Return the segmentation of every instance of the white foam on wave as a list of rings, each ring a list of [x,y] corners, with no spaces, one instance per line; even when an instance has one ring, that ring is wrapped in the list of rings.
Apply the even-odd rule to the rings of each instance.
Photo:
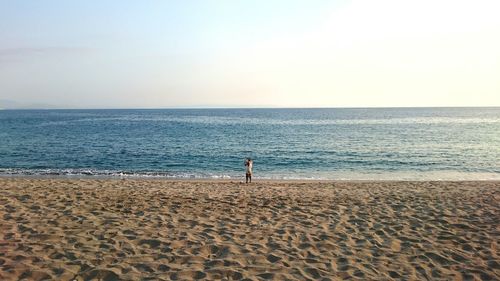
[[[500,172],[472,172],[450,171],[428,171],[424,172],[414,171],[403,171],[393,172],[385,171],[381,172],[353,171],[337,171],[333,172],[309,173],[277,174],[265,174],[253,176],[255,179],[266,180],[338,180],[347,181],[351,180],[372,181],[425,181],[429,180],[436,181],[458,181],[481,180],[500,180]],[[181,172],[147,171],[136,172],[124,171],[101,170],[89,169],[26,169],[0,168],[0,176],[16,176],[20,177],[25,176],[58,177],[94,177],[117,178],[137,178],[192,179],[232,179],[239,180],[244,178],[244,174],[197,173]]]

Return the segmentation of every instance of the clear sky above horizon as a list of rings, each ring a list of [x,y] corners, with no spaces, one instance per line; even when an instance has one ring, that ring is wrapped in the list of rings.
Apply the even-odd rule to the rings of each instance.
[[[43,104],[67,108],[126,108],[195,107],[354,107],[427,106],[500,106],[500,1],[493,0],[459,1],[398,1],[394,0],[362,1],[135,1],[0,1],[0,100],[10,100],[28,104]]]

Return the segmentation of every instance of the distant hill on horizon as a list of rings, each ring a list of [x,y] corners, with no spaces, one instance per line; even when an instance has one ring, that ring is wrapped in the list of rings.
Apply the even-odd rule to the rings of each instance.
[[[28,103],[11,100],[5,99],[0,99],[0,110],[5,109],[53,109],[57,108],[56,106],[48,104],[38,103]]]

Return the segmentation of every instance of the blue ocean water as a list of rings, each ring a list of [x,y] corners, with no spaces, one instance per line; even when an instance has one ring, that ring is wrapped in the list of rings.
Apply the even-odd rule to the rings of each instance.
[[[500,179],[500,108],[389,108],[381,109],[344,109],[169,109],[147,110],[0,110],[0,175],[37,175],[196,178],[242,178],[244,174],[244,157],[253,157],[255,177],[273,179],[365,179],[428,180]]]

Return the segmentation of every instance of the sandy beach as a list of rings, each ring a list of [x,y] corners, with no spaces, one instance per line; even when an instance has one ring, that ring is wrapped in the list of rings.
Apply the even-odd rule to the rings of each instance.
[[[0,280],[318,280],[500,280],[500,182],[257,182],[247,185],[234,181],[99,180],[89,179],[56,179],[2,178],[0,182]]]

